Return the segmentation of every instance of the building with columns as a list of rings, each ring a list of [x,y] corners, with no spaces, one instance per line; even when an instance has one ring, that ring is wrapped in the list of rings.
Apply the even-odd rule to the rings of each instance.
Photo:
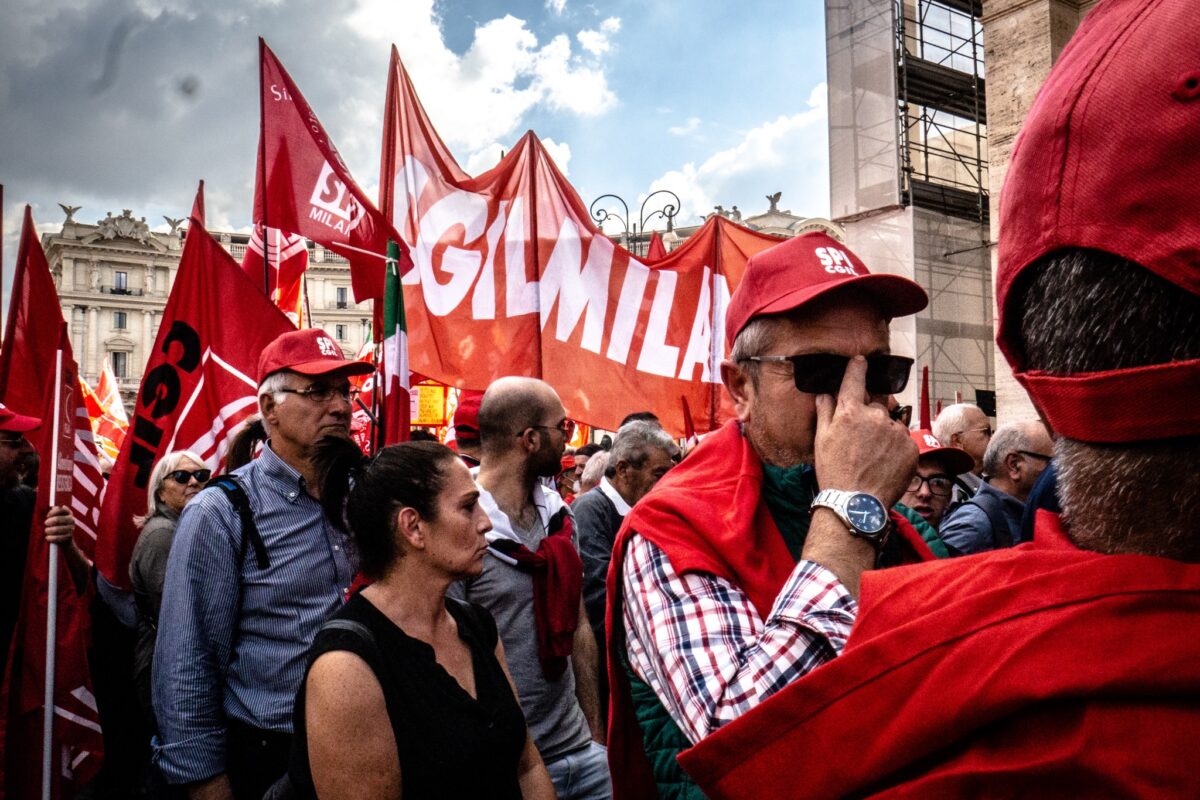
[[[128,208],[117,217],[110,213],[93,225],[74,220],[78,207],[65,206],[67,216],[60,231],[43,235],[42,241],[68,325],[71,343],[82,376],[94,385],[106,359],[111,363],[128,411],[132,411],[145,364],[152,349],[182,253],[183,233],[174,219],[169,233],[151,232],[145,218],[135,219]],[[370,335],[371,303],[356,304],[353,300],[348,262],[342,257],[309,242],[308,299],[314,327],[322,327],[352,359]],[[239,264],[247,248],[248,234],[212,232]]]

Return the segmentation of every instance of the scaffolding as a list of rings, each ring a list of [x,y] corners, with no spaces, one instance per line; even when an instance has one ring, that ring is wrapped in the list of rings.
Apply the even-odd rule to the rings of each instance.
[[[987,161],[986,105],[981,0],[894,0],[897,71],[897,124],[899,143],[901,193],[904,203],[987,224],[989,215]]]

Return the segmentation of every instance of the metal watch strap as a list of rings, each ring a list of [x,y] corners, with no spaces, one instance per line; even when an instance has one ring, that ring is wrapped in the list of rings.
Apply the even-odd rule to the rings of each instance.
[[[851,497],[860,492],[832,489],[825,489],[818,492],[809,509],[826,508],[834,512],[838,518],[846,527],[850,535],[868,542],[878,550],[882,550],[888,540],[892,526],[890,520],[878,534],[868,534],[861,531],[853,524],[846,513],[846,505]]]

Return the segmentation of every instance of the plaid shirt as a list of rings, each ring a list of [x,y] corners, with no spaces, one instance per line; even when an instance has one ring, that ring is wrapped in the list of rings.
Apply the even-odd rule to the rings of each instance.
[[[766,620],[762,620],[747,594],[726,580],[708,573],[676,573],[662,549],[636,534],[629,539],[623,567],[623,613],[629,661],[635,673],[653,689],[672,718],[693,744],[817,667],[841,653],[857,613],[857,604],[832,573],[813,562],[800,560],[782,588]]]

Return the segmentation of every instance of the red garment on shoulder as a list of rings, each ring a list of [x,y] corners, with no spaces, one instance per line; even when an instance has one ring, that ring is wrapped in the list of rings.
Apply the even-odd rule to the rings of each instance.
[[[615,800],[654,796],[653,778],[630,701],[628,681],[621,655],[625,652],[621,604],[621,568],[627,541],[634,531],[663,550],[677,573],[704,572],[726,579],[746,593],[764,620],[796,564],[762,499],[762,463],[742,433],[739,422],[733,420],[703,440],[697,449],[672,470],[627,514],[615,541],[607,582],[608,603],[606,621],[609,643],[609,757]],[[905,544],[905,560],[915,562],[935,558],[909,521],[892,511],[894,532]]]
[[[1106,556],[1074,548],[1051,513],[1039,512],[1034,542],[1013,549],[864,575],[858,619],[844,653],[683,753],[679,761],[710,798],[883,796],[890,797],[1200,797],[1200,775],[1195,760],[1200,733],[1200,565],[1136,555]]]

